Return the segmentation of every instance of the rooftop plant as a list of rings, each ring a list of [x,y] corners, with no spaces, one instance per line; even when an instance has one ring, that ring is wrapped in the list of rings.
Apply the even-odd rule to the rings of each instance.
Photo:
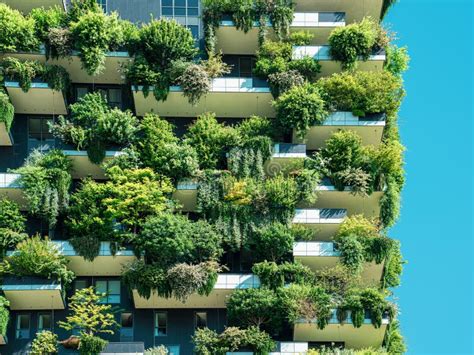
[[[0,6],[0,52],[25,51],[33,51],[38,49],[39,43],[35,35],[35,24],[33,19],[25,18],[19,11],[11,9],[8,5],[1,3]]]
[[[71,237],[70,241],[79,254],[89,260],[93,260],[98,254],[101,241],[110,241],[119,243],[130,242],[139,231],[142,224],[148,216],[156,215],[172,207],[172,204],[168,198],[173,189],[169,179],[156,175],[150,168],[130,170],[122,170],[117,166],[108,171],[109,180],[104,184],[89,180],[85,180],[80,187],[71,197],[71,206],[66,221],[66,226]]]
[[[75,330],[79,330],[80,337],[79,352],[82,355],[95,355],[100,353],[107,345],[106,341],[97,336],[103,334],[114,334],[114,329],[120,326],[115,320],[114,311],[111,305],[105,304],[101,304],[100,299],[105,295],[97,293],[93,287],[83,289],[77,290],[73,296],[69,299],[69,307],[70,315],[67,316],[65,321],[58,321],[60,327],[68,331]]]
[[[398,47],[395,45],[389,45],[386,49],[386,55],[387,57],[385,65],[385,69],[394,75],[400,76],[409,68],[409,64],[410,58],[408,54],[408,50],[407,47]]]
[[[87,148],[89,159],[95,163],[100,163],[105,156],[105,148],[107,144],[127,145],[133,141],[137,130],[138,121],[134,115],[129,111],[122,111],[117,108],[110,109],[105,99],[99,92],[87,94],[76,103],[70,105],[70,114],[68,118],[60,116],[57,122],[51,125],[51,130],[55,136],[61,138],[64,142],[73,144],[79,149]]]
[[[34,236],[21,241],[16,247],[15,251],[11,256],[5,257],[0,266],[2,275],[12,275],[20,277],[31,276],[41,277],[55,280],[62,284],[63,288],[63,293],[75,277],[73,272],[67,269],[68,260],[61,254],[53,243],[47,239],[43,239],[38,236]]]
[[[260,330],[256,327],[251,327],[244,329],[236,327],[227,327],[223,332],[219,334],[213,330],[206,328],[197,329],[192,339],[195,346],[195,350],[198,355],[224,355],[230,352],[242,349],[248,349],[253,351],[258,354],[267,354],[275,349],[275,343],[268,334]]]
[[[14,107],[12,103],[10,101],[9,97],[5,92],[4,90],[0,90],[0,123],[4,124],[7,131],[9,132],[14,118]]]
[[[11,57],[5,57],[0,63],[0,69],[1,77],[8,80],[17,80],[23,92],[28,92],[34,79],[39,79],[47,83],[50,88],[56,91],[61,91],[65,93],[68,93],[71,84],[68,73],[63,67],[55,65],[46,65],[38,61],[30,60],[24,60],[24,61]]]
[[[10,318],[10,313],[8,308],[10,304],[9,305],[9,301],[5,298],[6,297],[0,296],[0,334],[4,336],[5,336],[7,331],[8,325]]]
[[[53,355],[58,353],[58,336],[52,332],[44,330],[36,334],[36,338],[32,341],[31,350],[30,354],[35,355],[51,354]]]
[[[314,276],[309,267],[308,267],[296,262],[285,262],[280,264],[264,261],[266,262],[255,263],[252,268],[252,272],[259,277],[262,286],[275,290],[288,284],[294,282],[300,284],[311,282],[314,278]]]
[[[3,256],[7,249],[13,248],[19,242],[28,236],[24,233],[26,218],[21,213],[18,205],[14,202],[3,197],[0,201],[0,254]]]
[[[34,215],[41,217],[48,222],[50,227],[55,227],[59,215],[66,211],[69,204],[69,191],[71,186],[72,180],[70,173],[72,168],[70,160],[59,150],[52,150],[46,153],[34,150],[29,155],[22,167],[13,170],[20,175],[19,180],[27,200],[29,212]]]
[[[333,59],[341,62],[343,69],[352,69],[356,67],[356,63],[358,59],[367,60],[374,50],[380,48],[384,48],[389,41],[385,32],[379,23],[370,18],[365,18],[359,23],[355,23],[334,29],[331,33],[328,39],[330,47],[330,53]]]

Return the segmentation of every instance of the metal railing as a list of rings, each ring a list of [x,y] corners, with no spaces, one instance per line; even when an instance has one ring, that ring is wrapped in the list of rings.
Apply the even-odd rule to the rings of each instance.
[[[256,288],[260,287],[260,281],[257,275],[250,274],[219,274],[217,281],[213,289],[241,289]]]
[[[340,257],[340,252],[335,249],[335,244],[332,242],[320,242],[304,241],[302,242],[296,242],[293,247],[293,256],[310,256],[333,257]]]
[[[295,215],[293,219],[293,223],[307,224],[338,223],[342,223],[343,219],[347,216],[347,209],[295,209]]]

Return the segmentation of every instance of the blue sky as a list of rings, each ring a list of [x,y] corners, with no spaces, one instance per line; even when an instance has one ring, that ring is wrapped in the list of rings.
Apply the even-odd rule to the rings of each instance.
[[[407,181],[403,194],[402,215],[397,225],[390,231],[390,235],[401,240],[404,256],[407,260],[401,286],[396,291],[401,309],[402,329],[408,344],[410,354],[473,354],[473,254],[472,202],[473,182],[473,138],[472,91],[473,73],[473,0],[400,0],[391,10],[385,21],[398,35],[398,42],[408,46],[412,58],[410,69],[405,75],[406,96],[400,113],[399,123],[403,142],[406,147],[406,171]]]

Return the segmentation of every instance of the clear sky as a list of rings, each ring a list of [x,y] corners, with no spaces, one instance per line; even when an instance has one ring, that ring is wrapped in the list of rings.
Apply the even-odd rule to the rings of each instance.
[[[390,235],[401,240],[404,256],[408,263],[405,267],[401,286],[396,291],[401,309],[402,330],[408,345],[410,354],[474,354],[473,305],[473,230],[472,226],[473,160],[473,55],[473,0],[399,0],[386,17],[385,23],[398,33],[398,43],[407,45],[412,58],[410,69],[405,75],[406,96],[399,117],[402,140],[406,148],[406,184],[403,194],[402,214],[398,224],[390,231]]]

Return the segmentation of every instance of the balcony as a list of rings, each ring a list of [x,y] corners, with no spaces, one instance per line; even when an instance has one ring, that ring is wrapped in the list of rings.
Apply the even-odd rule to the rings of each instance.
[[[13,144],[13,139],[11,135],[11,134],[7,128],[5,123],[4,122],[0,122],[0,146],[12,146]]]
[[[2,0],[0,1],[6,4],[12,8],[20,11],[25,14],[27,14],[34,8],[44,7],[45,8],[49,8],[57,6],[65,10],[65,0]]]
[[[293,133],[293,142],[298,143],[306,143],[307,149],[310,150],[317,150],[323,148],[325,145],[325,141],[330,138],[333,133],[340,130],[351,130],[356,132],[361,137],[363,145],[372,145],[376,146],[380,144],[382,140],[382,136],[385,125],[385,114],[374,114],[363,117],[356,116],[349,112],[337,111],[339,112],[333,112],[321,125],[313,126],[308,130],[304,138],[302,139],[297,136],[296,132]]]
[[[19,204],[19,205],[22,210],[26,210],[26,206],[27,204],[24,195],[18,182],[20,175],[11,173],[0,173],[0,197],[4,197],[10,200],[14,201]]]
[[[315,59],[319,60],[321,67],[321,72],[319,73],[319,77],[325,77],[342,71],[341,64],[330,57],[329,52],[329,46],[293,46],[293,53],[292,57],[294,60],[301,59],[308,56]],[[363,71],[382,71],[386,57],[384,52],[373,54],[366,62],[359,59],[357,69]]]
[[[63,92],[52,90],[47,83],[39,82],[33,82],[30,89],[25,93],[20,87],[18,82],[7,81],[4,84],[11,101],[14,106],[16,114],[26,114],[61,115],[67,114],[66,101]]]
[[[110,246],[110,242],[101,242],[99,254],[93,261],[87,261],[82,256],[78,255],[71,244],[67,241],[52,241],[57,247],[61,254],[65,256],[69,261],[68,268],[74,272],[78,276],[120,276],[123,265],[136,259],[135,255],[131,249],[118,250],[115,255],[113,254]]]
[[[322,241],[330,241],[337,232],[341,223],[342,223],[347,214],[346,209],[296,209],[294,217],[292,222],[295,224],[301,224],[313,230],[314,232],[314,237]]]
[[[265,171],[268,175],[273,176],[279,173],[287,170],[299,160],[306,158],[306,145],[304,144],[279,143],[274,145],[273,152],[271,159],[265,162],[264,167]]]
[[[91,176],[90,177],[97,180],[106,178],[103,169],[100,165],[92,163],[89,159],[86,151],[70,150],[63,150],[63,153],[72,161],[73,167],[72,175],[73,179],[79,179]],[[116,156],[122,154],[118,151],[106,151],[105,154],[104,162],[111,159]]]
[[[375,19],[379,19],[381,14],[382,4],[384,0],[364,0],[363,6],[359,0],[333,1],[335,0],[295,0],[295,12],[311,12],[317,10],[321,12],[342,12],[346,14],[345,19],[347,23],[357,22],[361,21],[364,17],[369,16]]]
[[[226,308],[226,303],[227,299],[234,290],[239,289],[257,288],[260,287],[260,282],[257,276],[250,274],[219,274],[214,289],[209,296],[191,295],[185,303],[182,302],[173,298],[166,298],[160,297],[153,293],[149,299],[141,297],[136,290],[132,290],[135,308],[140,309],[158,309],[169,308],[173,309],[178,308],[186,308],[190,309],[195,308]]]
[[[217,42],[216,47],[217,52],[221,51],[225,55],[254,55],[258,49],[259,23],[254,20],[253,27],[246,33],[236,28],[235,24],[230,16],[226,16],[220,23],[216,33]],[[303,30],[312,33],[314,36],[312,44],[325,44],[331,31],[336,27],[345,26],[345,17],[344,13],[338,12],[295,12],[293,21],[290,27],[290,31],[299,31]],[[269,21],[267,24],[267,38],[273,40],[277,39]]]
[[[65,309],[65,304],[62,293],[62,286],[57,281],[34,277],[4,277],[3,283],[0,287],[6,298],[10,301],[10,310],[56,310]]]
[[[306,354],[308,350],[308,342],[278,342],[275,351],[269,353],[269,355],[299,355]],[[256,353],[246,351],[242,352],[238,351],[236,352],[227,352],[226,355],[253,355]]]
[[[132,89],[137,115],[142,116],[149,112],[153,112],[161,116],[168,117],[194,117],[207,112],[215,112],[217,117],[228,118],[250,117],[252,115],[257,115],[269,117],[274,117],[275,113],[271,104],[273,98],[266,82],[252,78],[239,78],[223,77],[212,80],[210,92],[205,96],[194,106],[190,104],[179,86],[174,86],[170,87],[170,91],[165,101],[157,101],[152,93],[152,89],[147,97],[144,96],[141,86],[132,86]]]
[[[356,349],[372,347],[379,348],[382,344],[388,323],[389,323],[388,317],[384,316],[382,320],[382,324],[380,328],[375,328],[372,324],[370,319],[366,316],[362,326],[358,328],[353,327],[349,314],[347,319],[343,325],[340,324],[336,315],[336,311],[333,311],[333,315],[328,324],[323,330],[319,329],[315,321],[299,320],[294,326],[294,334],[293,341],[318,342],[343,342],[346,348]]]
[[[132,355],[130,354],[137,355],[143,355],[145,348],[143,342],[108,342],[106,348],[99,354],[104,355],[114,355],[119,354]]]
[[[315,242],[311,241],[309,242],[295,242],[293,249],[293,254],[295,261],[298,261],[315,271],[330,267],[334,267],[340,260],[340,252],[335,249],[334,243],[330,242]],[[377,264],[375,262],[365,263],[361,276],[361,278],[369,283],[377,283],[381,280],[384,267],[383,263]]]
[[[342,191],[337,190],[329,181],[323,180],[321,184],[316,188],[317,192],[317,201],[313,204],[303,203],[298,207],[301,208],[337,209],[343,206],[347,211],[347,215],[362,214],[368,218],[377,218],[380,214],[380,210],[379,201],[383,194],[383,191],[375,191],[368,196],[363,196],[359,194],[353,194],[351,188],[347,187]]]
[[[191,212],[196,210],[197,196],[198,183],[193,181],[182,181],[177,184],[177,187],[173,194],[173,198],[174,198],[180,202],[182,206],[182,211],[187,212]]]

